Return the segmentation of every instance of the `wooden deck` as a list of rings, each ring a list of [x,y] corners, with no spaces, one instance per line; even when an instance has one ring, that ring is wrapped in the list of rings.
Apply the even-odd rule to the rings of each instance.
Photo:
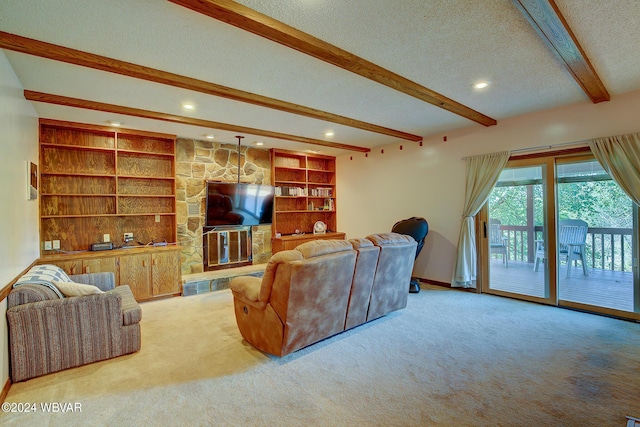
[[[630,312],[634,311],[633,303],[634,299],[633,282],[633,273],[596,269],[591,269],[588,276],[584,275],[580,266],[572,268],[571,277],[566,278],[566,265],[562,264],[560,268],[558,287],[559,300]],[[490,289],[537,297],[546,298],[546,291],[544,281],[544,267],[542,264],[538,272],[534,272],[532,263],[509,261],[508,268],[498,259],[490,259]]]

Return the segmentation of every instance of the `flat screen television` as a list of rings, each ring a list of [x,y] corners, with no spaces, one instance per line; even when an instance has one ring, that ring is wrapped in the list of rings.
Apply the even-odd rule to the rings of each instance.
[[[207,181],[206,212],[206,226],[251,225],[272,224],[274,193],[274,187],[269,185],[228,183]]]

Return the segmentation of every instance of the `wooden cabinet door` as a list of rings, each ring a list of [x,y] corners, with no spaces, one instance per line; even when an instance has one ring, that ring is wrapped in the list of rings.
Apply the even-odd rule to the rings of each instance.
[[[54,263],[58,266],[63,270],[69,275],[83,274],[82,267],[82,260],[71,260],[69,261],[58,261]]]
[[[152,256],[152,287],[153,295],[172,294],[180,292],[181,265],[179,252],[165,252],[163,253],[154,253]]]
[[[107,272],[113,272],[115,277],[115,286],[119,285],[119,277],[117,265],[117,257],[104,257],[106,258],[89,259],[85,259],[82,263],[83,269],[83,273],[90,274],[88,273]]]
[[[151,254],[133,254],[119,257],[120,271],[120,285],[129,285],[136,300],[148,299],[152,296],[151,284]]]

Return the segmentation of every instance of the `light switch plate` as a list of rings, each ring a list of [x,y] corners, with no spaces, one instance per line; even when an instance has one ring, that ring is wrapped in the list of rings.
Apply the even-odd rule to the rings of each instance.
[[[53,245],[52,246],[54,250],[59,250],[60,248],[60,240],[54,240],[52,241]]]
[[[50,241],[45,241],[44,244],[44,250],[52,250],[52,242]]]
[[[110,242],[110,234],[104,234],[103,237],[103,242],[106,243]]]

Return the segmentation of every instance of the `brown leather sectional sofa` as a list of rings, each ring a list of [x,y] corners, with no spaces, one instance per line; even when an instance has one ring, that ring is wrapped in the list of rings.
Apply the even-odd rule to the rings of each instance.
[[[388,313],[406,307],[409,287],[417,243],[409,236],[393,233],[373,234],[362,239],[342,240],[318,240],[305,243],[292,250],[278,252],[271,257],[262,278],[250,277],[236,277],[230,285],[234,298],[234,308],[238,327],[244,339],[260,350],[276,356],[283,356],[346,330],[383,316]]]

